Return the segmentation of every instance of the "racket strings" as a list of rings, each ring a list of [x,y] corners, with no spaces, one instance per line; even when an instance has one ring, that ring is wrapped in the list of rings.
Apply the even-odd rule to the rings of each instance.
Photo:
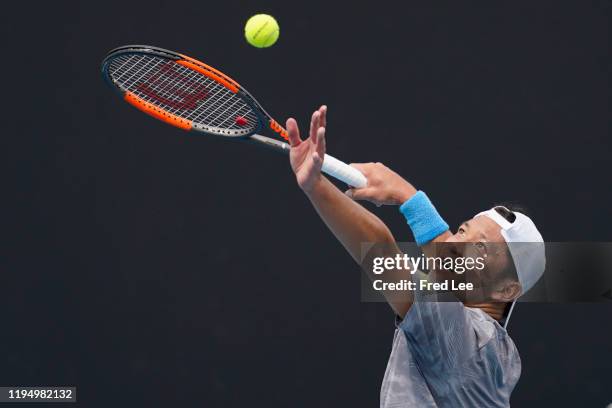
[[[207,126],[225,129],[253,129],[257,126],[258,118],[248,105],[238,96],[219,83],[198,72],[178,64],[172,60],[143,54],[123,54],[113,59],[110,63],[108,71],[113,82],[123,90],[128,91],[168,112],[190,121]]]

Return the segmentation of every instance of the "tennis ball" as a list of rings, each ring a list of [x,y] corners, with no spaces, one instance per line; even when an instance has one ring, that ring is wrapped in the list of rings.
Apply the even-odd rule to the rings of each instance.
[[[257,14],[248,19],[245,26],[245,37],[248,43],[257,48],[266,48],[272,46],[277,40],[279,36],[279,26],[276,20],[272,16],[265,14]]]

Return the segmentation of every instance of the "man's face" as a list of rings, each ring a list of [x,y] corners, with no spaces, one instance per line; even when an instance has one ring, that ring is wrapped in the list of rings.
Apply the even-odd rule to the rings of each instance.
[[[508,267],[508,263],[512,262],[509,256],[508,248],[502,235],[500,226],[488,217],[484,216],[479,216],[464,222],[458,227],[457,232],[449,237],[440,247],[440,256],[445,257],[482,259],[485,267],[479,271],[476,267],[461,274],[451,271],[442,276],[438,274],[438,278],[453,279],[457,281],[473,283],[476,288],[482,288],[472,294],[485,300],[494,297],[491,292],[499,289],[504,282],[500,282],[497,278],[503,270]]]

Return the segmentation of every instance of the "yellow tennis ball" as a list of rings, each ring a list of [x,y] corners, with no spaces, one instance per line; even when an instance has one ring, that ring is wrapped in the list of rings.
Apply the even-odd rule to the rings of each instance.
[[[248,43],[258,48],[264,48],[272,46],[277,40],[279,36],[279,26],[276,20],[272,16],[265,14],[257,14],[248,19],[245,26],[245,37]]]

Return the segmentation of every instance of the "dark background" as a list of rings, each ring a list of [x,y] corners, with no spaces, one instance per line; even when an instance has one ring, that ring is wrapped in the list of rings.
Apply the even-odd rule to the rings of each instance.
[[[3,4],[2,33],[4,40],[2,149],[4,170],[2,223],[3,243],[0,280],[0,385],[77,385],[80,406],[333,407],[376,407],[393,335],[393,317],[385,304],[360,304],[358,268],[322,224],[295,184],[286,158],[251,146],[193,137],[146,117],[119,100],[102,81],[98,65],[109,49],[128,43],[144,43],[184,52],[227,72],[248,88],[279,121],[293,114],[303,125],[319,103],[329,104],[328,149],[346,161],[382,161],[426,191],[452,226],[497,202],[511,200],[525,204],[548,241],[610,241],[610,140],[608,132],[608,2],[474,2],[435,6],[419,2],[372,2],[368,5],[327,1],[223,2],[177,1],[17,2]],[[521,304],[516,310],[509,330],[522,355],[523,374],[511,399],[518,407],[567,406],[603,407],[612,401],[611,304],[593,304]],[[261,51],[245,44],[242,32],[247,17],[262,11],[276,16],[282,28],[278,44]],[[388,223],[399,241],[412,239],[395,207],[374,210]]]

